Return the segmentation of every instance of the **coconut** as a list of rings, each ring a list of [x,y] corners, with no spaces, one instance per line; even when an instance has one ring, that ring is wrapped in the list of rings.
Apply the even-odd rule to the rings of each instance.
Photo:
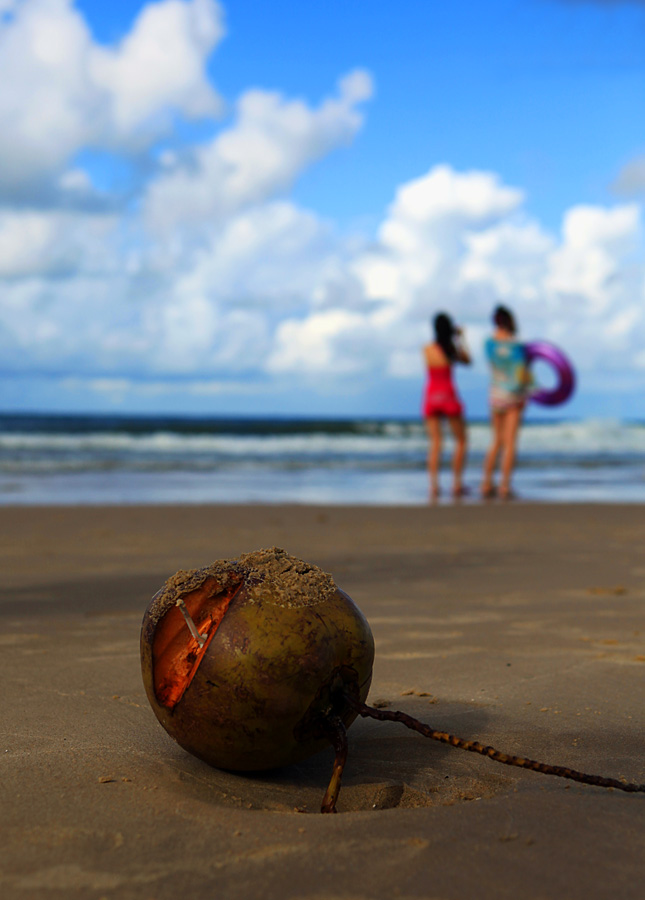
[[[497,762],[600,787],[644,793],[645,786],[510,755],[492,747],[438,730],[401,711],[390,711],[365,705],[372,677],[374,643],[368,623],[349,596],[337,587],[330,575],[276,547],[217,562],[202,569],[176,572],[153,598],[145,613],[141,634],[142,675],[149,701],[162,726],[184,749],[213,766],[229,770],[258,771],[297,762],[331,745],[335,751],[334,769],[320,810],[334,813],[347,753],[346,730],[357,716],[400,723],[428,738],[485,756]]]
[[[141,633],[142,676],[150,704],[162,726],[185,750],[215,767],[239,771],[262,770],[295,763],[334,743],[331,734],[340,727],[347,728],[358,714],[347,695],[362,701],[366,700],[372,676],[374,645],[369,624],[348,595],[337,587],[330,575],[276,547],[217,562],[202,569],[176,572],[153,598],[145,613]]]

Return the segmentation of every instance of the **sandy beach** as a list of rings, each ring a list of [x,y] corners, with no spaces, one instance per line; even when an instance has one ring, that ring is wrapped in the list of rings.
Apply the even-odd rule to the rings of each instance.
[[[362,898],[607,898],[642,898],[645,875],[645,796],[591,787],[510,767],[429,741],[396,724],[357,720],[350,730],[350,754],[336,816],[317,813],[334,758],[331,750],[282,771],[245,776],[216,771],[188,755],[165,734],[149,708],[141,682],[138,643],[141,618],[151,596],[173,572],[274,544],[322,567],[358,604],[372,625],[377,649],[371,700],[409,713],[443,730],[534,759],[639,783],[645,782],[645,516],[640,505],[496,505],[475,507],[397,508],[255,506],[0,508],[1,765],[2,841],[0,892],[3,898],[295,898],[355,900]]]

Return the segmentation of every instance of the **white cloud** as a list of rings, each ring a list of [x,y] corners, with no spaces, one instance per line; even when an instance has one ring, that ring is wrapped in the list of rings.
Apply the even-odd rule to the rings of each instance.
[[[86,271],[99,271],[112,264],[105,243],[117,223],[111,216],[85,215],[62,212],[0,211],[0,278],[12,279],[39,276],[57,277],[64,274],[75,275],[81,268]]]
[[[88,378],[68,377],[60,380],[60,387],[66,391],[88,390],[100,394],[106,394],[119,403],[125,395],[135,395],[143,397],[151,397],[173,395],[215,396],[220,395],[251,395],[255,396],[263,391],[263,387],[256,384],[229,380],[187,380],[179,379],[167,380],[157,379],[153,381],[139,380],[128,378]]]
[[[273,346],[273,332],[285,310],[307,313],[311,302],[321,306],[346,279],[336,237],[316,216],[276,198],[309,164],[352,138],[363,120],[356,106],[371,95],[370,75],[357,70],[340,80],[337,93],[314,109],[305,102],[258,90],[246,92],[240,99],[234,123],[201,152],[206,164],[192,176],[182,169],[182,153],[164,152],[162,172],[149,180],[150,194],[165,199],[176,177],[189,176],[186,216],[192,220],[200,197],[208,197],[207,214],[187,241],[181,236],[182,209],[176,209],[172,229],[161,242],[147,232],[137,204],[108,216],[68,210],[67,198],[90,196],[88,173],[65,164],[83,146],[119,146],[125,151],[170,108],[188,115],[213,114],[218,103],[204,76],[204,60],[222,34],[220,8],[211,0],[168,0],[146,7],[118,47],[104,49],[94,43],[83,20],[67,0],[25,0],[15,18],[0,25],[0,74],[15,83],[14,104],[0,102],[0,123],[12,121],[12,130],[0,131],[0,167],[5,164],[7,199],[16,185],[28,185],[46,200],[41,209],[3,206],[0,182],[0,343],[6,364],[20,370],[44,367],[104,373],[110,382],[124,371],[143,374],[262,371]],[[219,218],[212,216],[213,195],[225,197]]]
[[[221,9],[214,0],[167,0],[144,7],[130,34],[115,48],[100,47],[93,39],[85,21],[70,0],[22,0],[10,18],[0,19],[0,82],[6,87],[0,94],[0,141],[0,195],[35,187],[60,174],[79,149],[90,147],[129,152],[147,145],[169,127],[169,113],[176,112],[186,116],[214,115],[219,109],[219,100],[206,78],[204,63],[223,34]]]
[[[516,209],[522,201],[523,195],[521,191],[502,185],[498,176],[494,173],[480,172],[456,173],[448,164],[432,167],[427,175],[409,182],[398,189],[390,215],[390,221],[385,223],[381,232],[384,243],[388,243],[388,229],[391,222],[407,223],[424,229],[438,223],[443,227],[448,222],[481,224],[509,213]]]
[[[443,168],[400,188],[376,239],[368,248],[344,240],[313,214],[279,199],[254,204],[214,226],[206,222],[196,244],[178,241],[170,253],[140,228],[140,223],[68,213],[5,213],[0,219],[0,278],[4,278],[0,315],[2,352],[8,365],[51,365],[64,359],[67,366],[110,378],[125,372],[151,377],[208,375],[209,382],[246,375],[256,379],[289,376],[321,384],[338,379],[419,376],[419,346],[427,338],[429,314],[446,308],[480,337],[487,328],[491,308],[501,300],[515,308],[525,335],[556,339],[582,367],[638,365],[645,339],[645,273],[639,207],[578,207],[566,212],[560,240],[521,212],[519,195],[485,173],[460,173]],[[461,201],[469,183],[487,187],[488,203]],[[446,202],[446,181],[452,182],[454,203]],[[426,188],[438,184],[438,201]],[[419,185],[423,202],[414,195]]]
[[[350,307],[340,301],[322,317],[312,302],[309,315],[285,320],[277,335],[278,346],[270,364],[281,371],[341,371],[386,372],[395,377],[409,377],[419,373],[419,346],[426,337],[428,315],[445,308],[480,336],[488,328],[490,312],[501,301],[515,308],[526,335],[550,338],[563,344],[582,366],[622,364],[635,357],[645,337],[645,267],[639,207],[632,205],[611,208],[575,207],[565,213],[561,241],[521,212],[522,193],[504,186],[490,173],[459,173],[443,165],[401,187],[379,231],[379,241],[347,263],[362,285],[364,299],[381,301],[372,305],[351,303],[354,314],[346,319],[341,313]],[[344,351],[348,344],[353,349],[348,358]]]
[[[203,247],[194,256],[188,278],[195,288],[228,304],[257,308],[261,313],[278,315],[295,307],[308,309],[315,291],[334,274],[338,250],[337,239],[317,217],[284,201],[273,201],[254,207],[231,218],[221,230],[210,234]]]
[[[159,3],[145,6],[130,32],[116,49],[94,48],[88,71],[97,88],[104,91],[111,104],[110,119],[120,137],[127,142],[131,135],[161,112],[170,109],[180,110],[187,118],[217,115],[222,105],[206,77],[203,64],[223,35],[223,28],[220,7],[211,0],[165,0]]]
[[[297,177],[319,159],[352,140],[364,122],[361,105],[373,92],[370,75],[358,70],[341,79],[335,92],[318,104],[259,89],[244,91],[233,108],[230,122],[204,145],[159,152],[159,168],[146,172],[131,205],[110,213],[82,212],[79,200],[92,194],[88,174],[72,161],[81,148],[96,147],[128,153],[161,135],[172,111],[185,116],[214,116],[221,104],[205,73],[206,59],[223,35],[221,8],[212,0],[166,0],[146,7],[117,47],[99,47],[71,0],[23,0],[0,25],[0,77],[14,89],[0,93],[0,351],[5,369],[77,372],[111,394],[168,392],[173,377],[180,376],[187,392],[216,392],[231,380],[256,386],[275,378],[321,385],[336,380],[420,376],[419,347],[427,337],[429,315],[446,308],[480,341],[493,306],[502,300],[516,310],[525,336],[550,338],[563,345],[582,369],[642,367],[645,342],[645,266],[641,205],[576,206],[564,211],[561,234],[552,234],[525,212],[523,192],[491,172],[459,172],[443,164],[396,188],[376,235],[346,237],[313,212],[297,207],[287,196]],[[40,191],[40,204],[16,201],[16,185]],[[105,192],[104,209],[115,199]]]
[[[259,203],[289,189],[303,170],[338,146],[349,143],[362,124],[362,116],[355,106],[369,97],[372,82],[366,72],[354,72],[340,81],[338,97],[325,100],[316,110],[299,100],[289,100],[277,93],[254,89],[243,94],[237,104],[234,124],[209,143],[199,148],[187,162],[181,161],[150,185],[145,200],[145,216],[150,226],[167,232],[181,225],[220,222],[246,206]]]
[[[626,258],[637,249],[641,235],[639,206],[633,204],[612,209],[583,206],[573,208],[565,214],[562,245],[550,257],[546,286],[549,291],[561,295],[580,298],[590,309],[601,312],[612,304],[612,300],[624,290],[624,281],[630,271],[623,266]]]
[[[276,332],[275,347],[267,362],[267,370],[280,373],[296,371],[306,375],[313,374],[344,376],[364,369],[366,360],[354,351],[365,330],[365,319],[357,313],[336,309],[313,314],[301,321],[287,320],[281,323]]]
[[[465,291],[471,286],[477,289],[486,288],[486,298],[489,303],[493,300],[510,304],[539,302],[545,298],[539,284],[544,259],[556,242],[537,223],[530,221],[511,222],[504,221],[482,231],[470,232],[465,238],[467,251],[459,271],[459,280]]]
[[[495,174],[482,172],[458,173],[446,165],[433,167],[427,174],[400,187],[379,232],[379,239],[374,252],[366,254],[355,262],[355,271],[363,282],[368,297],[387,300],[400,308],[412,312],[432,305],[433,299],[427,291],[434,284],[454,296],[459,262],[471,233],[513,213],[522,202],[522,192],[502,185]]]
[[[396,377],[405,377],[419,371],[420,320],[424,323],[430,310],[452,304],[463,294],[461,268],[474,229],[483,229],[496,220],[514,213],[522,199],[521,192],[503,186],[494,174],[474,172],[461,174],[446,166],[439,166],[399,189],[378,234],[378,239],[369,250],[356,252],[344,259],[344,278],[337,277],[334,283],[335,306],[327,301],[322,312],[312,300],[309,315],[289,318],[283,321],[276,334],[276,347],[269,359],[270,370],[333,375],[361,372],[365,374],[386,373]]]
[[[428,315],[445,307],[479,336],[487,329],[491,307],[501,300],[515,308],[526,335],[550,338],[564,345],[580,366],[637,364],[645,341],[645,277],[639,207],[578,207],[567,211],[560,240],[521,213],[519,196],[486,173],[459,173],[443,167],[399,189],[376,240],[367,250],[342,239],[314,215],[282,200],[251,205],[213,228],[208,222],[197,245],[178,243],[170,256],[153,240],[146,238],[138,249],[123,250],[124,224],[113,219],[66,213],[3,215],[0,219],[0,277],[5,277],[1,315],[4,359],[20,367],[28,360],[39,366],[66,359],[67,365],[116,377],[124,371],[153,376],[208,374],[211,381],[248,374],[256,378],[287,375],[322,384],[324,380],[375,376],[408,377],[419,375],[419,345],[426,339]],[[487,185],[488,203],[461,202],[467,184]],[[454,203],[446,203],[446,181],[452,182]],[[440,188],[438,202],[426,188],[434,183]],[[424,203],[414,196],[414,186],[420,186]],[[136,218],[124,233],[136,233]]]

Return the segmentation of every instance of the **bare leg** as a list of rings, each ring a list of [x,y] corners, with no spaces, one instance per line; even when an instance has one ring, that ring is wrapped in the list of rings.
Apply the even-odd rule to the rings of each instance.
[[[467,444],[467,436],[465,423],[463,417],[452,417],[448,420],[455,439],[455,447],[453,459],[453,497],[461,497],[463,493],[462,476],[466,458]]]
[[[433,499],[439,497],[439,469],[441,456],[442,442],[442,434],[440,418],[437,416],[431,416],[426,419],[426,425],[428,433],[430,445],[428,455],[428,465],[431,487],[431,495]]]
[[[503,434],[503,449],[501,467],[501,473],[500,496],[506,500],[511,496],[511,481],[516,458],[516,450],[517,438],[522,417],[524,405],[520,405],[507,410],[504,415]]]
[[[493,432],[492,441],[484,461],[483,479],[481,487],[481,493],[484,498],[492,496],[494,492],[494,487],[493,478],[499,452],[502,446],[502,429],[504,417],[504,413],[494,411],[491,415],[491,424]]]

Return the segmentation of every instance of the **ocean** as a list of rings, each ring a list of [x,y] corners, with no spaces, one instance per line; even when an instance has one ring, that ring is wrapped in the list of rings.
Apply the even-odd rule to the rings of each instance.
[[[174,504],[253,503],[427,505],[428,482],[425,464],[427,444],[422,422],[401,420],[213,419],[118,416],[0,415],[0,505]],[[526,422],[521,432],[515,489],[521,499],[534,502],[645,502],[645,423],[591,420],[581,421]],[[463,502],[476,502],[482,462],[490,436],[488,423],[476,422],[469,425],[469,457],[464,481],[472,493]],[[443,475],[444,503],[449,502],[450,476],[447,457]],[[452,441],[446,436],[445,451],[449,456]]]

